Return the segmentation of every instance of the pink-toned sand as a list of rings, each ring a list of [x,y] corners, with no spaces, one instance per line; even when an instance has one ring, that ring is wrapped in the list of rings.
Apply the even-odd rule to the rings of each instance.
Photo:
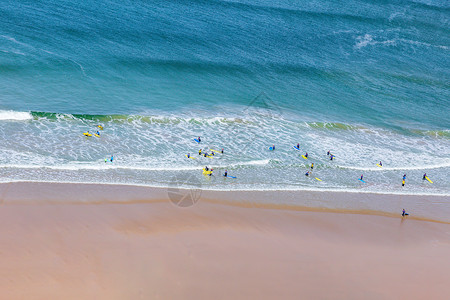
[[[446,224],[381,216],[259,208],[248,208],[201,201],[193,207],[181,209],[166,201],[148,203],[120,204],[5,204],[0,207],[0,299],[253,299],[450,299],[450,225]]]

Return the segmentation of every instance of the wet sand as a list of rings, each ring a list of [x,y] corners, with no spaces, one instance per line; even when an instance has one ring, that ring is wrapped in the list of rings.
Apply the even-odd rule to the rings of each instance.
[[[91,195],[94,201],[98,195],[79,191],[80,202],[62,200],[77,198],[73,191],[64,197],[68,190],[55,185],[50,196],[48,185],[47,190],[33,189],[33,197],[43,201],[32,201],[30,190],[13,188],[1,194],[3,203],[0,207],[0,299],[446,299],[450,291],[450,224],[357,212],[345,213],[328,210],[317,211],[285,208],[257,207],[246,205],[229,205],[218,200],[202,198],[192,207],[180,208],[157,193],[149,196],[136,190],[134,194],[115,192],[117,199],[110,199],[111,195],[96,202],[82,198]]]

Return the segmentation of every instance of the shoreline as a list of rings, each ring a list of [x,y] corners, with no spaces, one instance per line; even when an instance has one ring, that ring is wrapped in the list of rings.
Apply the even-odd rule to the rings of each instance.
[[[179,193],[186,193],[197,190],[200,201],[251,208],[261,208],[296,211],[327,212],[350,214],[373,215],[392,217],[401,217],[401,209],[405,207],[410,214],[409,219],[446,223],[450,223],[450,197],[433,195],[395,195],[391,194],[339,192],[329,191],[224,191],[178,188],[178,187],[163,188],[143,186],[118,184],[68,183],[47,182],[12,182],[8,183],[0,183],[0,204],[89,204],[114,203],[119,204],[164,202],[169,201],[169,190],[174,189]]]

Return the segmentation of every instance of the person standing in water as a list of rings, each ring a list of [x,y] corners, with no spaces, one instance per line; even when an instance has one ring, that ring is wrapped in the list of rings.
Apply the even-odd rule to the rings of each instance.
[[[224,177],[227,177],[227,170],[225,170]]]
[[[311,163],[311,169],[312,171],[314,167],[314,163]]]
[[[402,211],[402,217],[408,216],[410,214],[406,213],[406,212],[404,208]]]
[[[424,173],[423,177],[423,181],[424,179],[425,181],[427,176],[426,173]]]

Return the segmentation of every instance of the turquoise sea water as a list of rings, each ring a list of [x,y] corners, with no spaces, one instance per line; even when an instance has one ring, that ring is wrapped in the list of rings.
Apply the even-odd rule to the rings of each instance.
[[[195,176],[204,188],[227,189],[327,189],[405,193],[450,194],[450,5],[448,1],[202,1],[2,1],[0,12],[0,181],[25,180],[122,183],[168,186],[174,176]],[[225,154],[209,158],[188,159],[183,155],[197,153],[199,149],[224,149]],[[98,123],[105,126],[100,138],[81,136],[87,130],[94,131]],[[200,169],[205,165],[216,168],[216,176],[204,179]],[[224,179],[219,176],[226,168],[237,180]],[[312,161],[315,165],[312,179],[304,176]],[[421,178],[425,172],[435,182],[431,184]],[[192,139],[202,135],[203,141],[199,146]],[[103,161],[112,154],[116,157],[114,163]],[[405,187],[400,185],[404,173],[408,175]],[[333,161],[325,154],[330,150],[337,158]],[[367,184],[357,181],[363,173]],[[309,155],[308,161],[300,157],[306,151]],[[292,148],[299,142],[301,151]],[[375,166],[381,159],[384,168]],[[276,151],[267,151],[275,143]]]

